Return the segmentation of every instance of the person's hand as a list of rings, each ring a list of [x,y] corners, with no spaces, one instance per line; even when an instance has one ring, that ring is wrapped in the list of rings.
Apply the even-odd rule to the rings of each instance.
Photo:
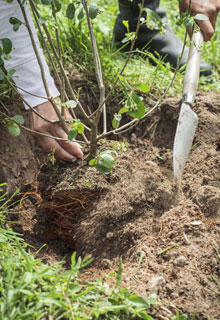
[[[56,150],[54,155],[56,159],[66,161],[71,161],[77,158],[83,158],[83,153],[79,144],[77,143],[53,139],[48,137],[36,134],[33,135],[43,149],[49,153],[53,150]],[[30,121],[32,130],[52,136],[67,139],[67,134],[63,130],[59,124],[53,124],[46,121],[41,118],[31,110]],[[50,102],[47,102],[35,107],[36,109],[41,115],[50,120],[58,120],[57,116]]]
[[[211,38],[214,32],[217,16],[220,9],[220,1],[218,0],[191,0],[191,16],[194,16],[199,13],[199,14],[203,14],[207,16],[209,20],[205,21],[206,20],[196,20],[196,22],[199,26],[204,36],[204,40],[207,41]],[[190,1],[188,0],[182,0],[179,5],[180,11],[180,13],[187,11],[188,10]]]

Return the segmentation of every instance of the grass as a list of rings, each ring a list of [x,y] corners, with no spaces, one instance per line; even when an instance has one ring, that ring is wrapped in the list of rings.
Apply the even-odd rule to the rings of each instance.
[[[48,265],[37,258],[38,252],[32,254],[29,247],[23,240],[21,235],[13,231],[7,224],[7,215],[12,211],[13,205],[13,196],[8,200],[6,200],[7,193],[2,192],[0,199],[0,314],[0,319],[5,320],[31,320],[35,319],[42,320],[56,320],[60,319],[89,320],[101,319],[108,320],[126,320],[137,319],[156,320],[158,319],[150,315],[153,310],[158,312],[161,305],[155,294],[151,294],[147,299],[134,294],[122,286],[122,260],[120,261],[118,272],[105,275],[105,280],[99,278],[95,281],[91,282],[84,280],[84,268],[88,266],[92,259],[87,256],[83,259],[77,258],[74,252],[71,258],[71,265],[70,269],[64,269],[62,261],[52,265]],[[169,320],[189,320],[188,316],[178,312]],[[143,257],[141,257],[137,266],[138,271]],[[0,184],[1,190],[6,184]]]
[[[122,261],[120,264],[119,269],[117,274],[108,274],[109,281],[105,281],[98,279],[94,282],[87,282],[82,280],[82,273],[79,272],[90,263],[92,259],[87,257],[76,259],[76,253],[73,254],[71,260],[71,269],[67,270],[63,268],[63,261],[52,265],[48,265],[43,262],[30,252],[28,245],[23,241],[21,235],[6,226],[7,215],[11,207],[10,201],[5,199],[8,193],[3,193],[0,199],[1,203],[0,210],[0,290],[0,318],[4,320],[8,319],[13,320],[48,319],[73,319],[77,320],[102,319],[140,319],[155,320],[146,312],[151,306],[160,304],[157,300],[156,295],[152,295],[145,299],[133,294],[121,286],[122,272]],[[4,187],[3,183],[0,187]]]

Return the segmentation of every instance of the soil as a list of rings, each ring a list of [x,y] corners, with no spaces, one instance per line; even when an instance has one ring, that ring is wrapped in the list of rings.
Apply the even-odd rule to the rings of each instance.
[[[46,156],[33,141],[29,134],[24,133],[18,138],[11,138],[4,127],[0,128],[2,137],[0,150],[1,156],[1,180],[7,182],[9,191],[22,186],[23,199],[19,208],[20,213],[13,217],[20,222],[13,227],[18,231],[22,231],[25,240],[37,249],[44,243],[48,243],[38,256],[45,261],[52,263],[65,257],[67,262],[73,251],[82,256],[88,254],[94,257],[93,263],[82,276],[90,280],[117,269],[121,256],[123,260],[123,284],[138,294],[146,297],[151,293],[156,293],[164,304],[157,315],[158,319],[171,319],[177,308],[191,316],[195,315],[195,319],[220,319],[220,288],[218,284],[220,280],[220,98],[216,93],[206,93],[198,92],[194,110],[198,115],[199,123],[191,151],[184,172],[181,189],[177,189],[173,180],[172,165],[172,151],[180,104],[180,100],[176,98],[166,99],[158,110],[139,127],[122,138],[128,143],[128,151],[120,151],[111,175],[103,175],[81,161],[69,164],[57,163],[53,165],[45,162]],[[105,149],[107,141],[100,147]],[[113,148],[116,143],[109,142]]]

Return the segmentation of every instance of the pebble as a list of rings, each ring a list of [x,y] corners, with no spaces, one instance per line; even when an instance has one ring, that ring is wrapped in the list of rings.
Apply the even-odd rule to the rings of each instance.
[[[147,289],[152,293],[154,293],[158,294],[158,293],[160,289],[160,288],[164,286],[166,282],[164,278],[161,276],[156,276],[158,277],[154,277],[150,280],[149,281],[147,285]]]
[[[216,156],[217,152],[215,148],[212,148],[208,150],[207,153],[208,155],[212,157],[215,156]]]
[[[186,265],[187,261],[187,260],[185,256],[179,256],[174,262],[175,265],[180,266],[181,266],[181,267]]]

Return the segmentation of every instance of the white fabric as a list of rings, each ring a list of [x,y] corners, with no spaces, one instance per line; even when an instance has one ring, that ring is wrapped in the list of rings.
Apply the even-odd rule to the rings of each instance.
[[[9,60],[4,60],[5,69],[15,69],[16,73],[14,74],[13,79],[18,87],[19,87],[30,93],[43,97],[47,97],[42,79],[39,65],[33,49],[27,28],[22,24],[17,32],[12,31],[13,25],[9,23],[9,17],[16,17],[23,22],[24,20],[23,16],[17,1],[15,0],[11,3],[8,3],[4,0],[0,0],[0,39],[4,38],[8,38],[12,41],[13,47]],[[47,82],[51,96],[55,97],[59,95],[58,91],[51,76],[37,38],[36,32],[30,13],[28,6],[26,6],[26,13],[33,32],[36,44],[42,60]],[[38,97],[36,97],[19,89],[19,92],[29,104],[33,107],[48,101]],[[24,108],[28,109],[27,104]]]

